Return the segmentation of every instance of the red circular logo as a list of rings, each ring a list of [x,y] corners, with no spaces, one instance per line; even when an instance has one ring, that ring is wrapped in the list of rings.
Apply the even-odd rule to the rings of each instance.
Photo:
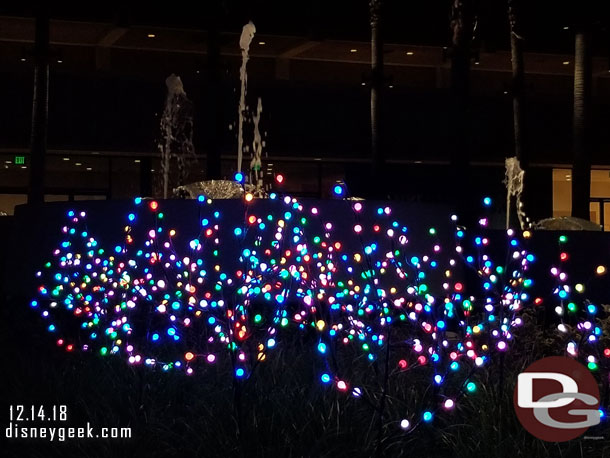
[[[557,356],[544,358],[535,362],[519,375],[513,398],[514,407],[518,418],[525,429],[537,438],[552,442],[561,442],[573,439],[581,435],[590,427],[600,423],[599,406],[600,402],[599,387],[594,377],[583,365],[568,357]]]

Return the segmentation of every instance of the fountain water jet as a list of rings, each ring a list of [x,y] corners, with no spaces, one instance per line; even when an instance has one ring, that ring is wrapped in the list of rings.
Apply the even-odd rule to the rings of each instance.
[[[256,31],[254,24],[250,21],[248,24],[244,25],[240,39],[240,45],[242,56],[242,64],[240,70],[241,91],[238,114],[239,118],[238,125],[238,156],[237,171],[241,172],[243,156],[243,130],[244,114],[246,110],[246,103],[245,101],[247,89],[247,73],[246,68],[249,57],[249,48]]]
[[[161,167],[163,183],[163,197],[168,199],[171,165],[171,160],[175,158],[178,168],[177,185],[182,185],[187,177],[190,166],[196,161],[196,157],[193,144],[193,108],[192,103],[187,97],[180,77],[172,74],[166,79],[167,93],[165,106],[160,125],[162,140],[158,145],[161,156]]]
[[[262,150],[265,145],[259,128],[262,110],[262,101],[259,96],[256,114],[249,113],[246,105],[247,83],[247,75],[246,68],[249,57],[249,49],[256,30],[254,23],[250,22],[244,25],[240,39],[240,46],[242,53],[242,61],[240,73],[241,90],[238,111],[238,155],[237,172],[242,172],[243,154],[250,152],[251,159],[248,176],[248,180],[244,184],[229,180],[209,180],[197,182],[177,187],[173,192],[196,199],[200,194],[215,199],[227,199],[241,197],[245,191],[250,192],[259,197],[267,197],[263,185]],[[254,129],[250,151],[250,144],[244,145],[244,120],[251,115]],[[228,127],[232,130],[232,124]]]
[[[263,142],[261,136],[259,126],[262,109],[262,100],[259,96],[256,115],[253,116],[254,132],[252,155],[250,165],[250,182],[254,187],[255,191],[258,193],[262,192],[263,182],[263,177],[261,157],[262,155]]]

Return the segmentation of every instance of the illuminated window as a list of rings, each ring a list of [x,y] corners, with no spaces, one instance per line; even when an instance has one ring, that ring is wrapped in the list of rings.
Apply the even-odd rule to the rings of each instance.
[[[610,170],[591,170],[591,189],[590,220],[598,224],[604,224],[604,231],[610,231]],[[571,216],[572,196],[572,178],[571,169],[553,169],[553,217]],[[603,215],[603,223],[601,220]]]

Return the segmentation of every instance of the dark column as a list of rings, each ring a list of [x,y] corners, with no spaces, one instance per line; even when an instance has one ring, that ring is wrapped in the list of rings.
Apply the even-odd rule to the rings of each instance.
[[[49,52],[49,15],[47,3],[42,1],[37,4],[36,9],[34,58],[35,69],[34,78],[31,139],[30,146],[31,157],[30,178],[28,196],[28,203],[42,203],[44,199],[44,185],[48,116]]]
[[[217,1],[213,1],[210,7],[210,18],[206,26],[208,31],[207,54],[207,76],[206,80],[207,88],[207,107],[208,111],[207,122],[208,124],[205,130],[207,139],[207,152],[206,179],[221,179],[221,140],[223,136],[223,112],[221,92],[222,88],[219,22],[221,15],[221,7]]]
[[[572,216],[590,220],[589,206],[591,177],[591,163],[588,133],[590,112],[592,68],[591,51],[591,34],[583,27],[576,32],[575,43],[574,88],[573,142],[574,160],[572,174]]]
[[[141,159],[140,166],[140,196],[145,197],[152,197],[152,175],[151,171],[152,165],[152,157],[145,157]]]
[[[381,118],[382,102],[384,80],[383,41],[381,33],[381,20],[382,0],[370,0],[371,52],[371,97],[370,101],[371,107],[371,152],[373,180],[376,188],[375,197],[385,197],[385,189],[383,176],[384,158]]]
[[[470,148],[469,97],[469,87],[471,52],[474,27],[474,21],[473,0],[454,0],[451,9],[451,47],[450,51],[451,61],[451,118],[449,122],[450,141],[452,145],[450,157],[453,177],[451,185],[447,191],[452,193],[446,197],[453,203],[463,223],[470,223],[472,207],[477,205],[472,202],[472,189],[469,176]]]
[[[108,157],[108,165],[107,186],[108,192],[107,190],[108,198],[112,200],[113,194],[113,162],[112,157]]]

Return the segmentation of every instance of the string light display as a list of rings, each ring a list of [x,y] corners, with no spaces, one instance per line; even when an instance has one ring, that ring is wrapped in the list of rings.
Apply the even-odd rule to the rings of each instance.
[[[603,330],[599,315],[601,311],[599,306],[591,302],[587,297],[587,287],[585,283],[578,282],[570,284],[566,267],[569,262],[570,257],[567,250],[570,239],[565,235],[561,235],[557,241],[560,249],[559,262],[549,270],[554,280],[554,287],[552,293],[553,304],[556,304],[554,311],[557,317],[557,329],[567,341],[566,348],[567,354],[582,361],[591,372],[598,372],[601,363],[607,370],[609,365],[607,360],[610,356],[610,350],[603,340]],[[606,266],[600,265],[596,267],[594,277],[587,280],[591,281],[595,277],[600,277],[606,275]]]
[[[319,384],[357,398],[368,396],[356,374],[348,376],[337,355],[347,350],[360,354],[370,365],[383,359],[398,373],[426,367],[435,395],[419,414],[413,411],[397,422],[403,430],[411,430],[421,423],[432,422],[439,412],[453,410],[461,397],[477,393],[475,374],[497,355],[510,349],[514,328],[522,324],[521,311],[541,305],[542,298],[529,297],[533,282],[528,275],[535,256],[526,249],[524,241],[532,234],[507,230],[501,264],[491,255],[488,218],[480,218],[477,234],[469,234],[453,215],[449,226],[455,243],[442,244],[445,228],[428,228],[426,238],[412,242],[409,228],[393,216],[392,208],[365,201],[342,201],[350,206],[353,220],[336,223],[312,202],[302,202],[292,197],[269,194],[270,210],[259,210],[251,193],[234,205],[243,207],[243,220],[225,219],[212,200],[199,196],[196,229],[174,228],[160,201],[137,198],[124,221],[123,240],[112,246],[102,246],[88,228],[86,212],[70,210],[61,230],[62,240],[40,273],[37,298],[30,305],[40,312],[57,345],[69,352],[77,350],[124,357],[130,364],[193,373],[217,363],[220,358],[229,358],[235,379],[246,380],[282,341],[282,336],[292,331],[315,336]],[[610,358],[610,349],[598,349],[602,330],[594,321],[599,307],[580,299],[587,313],[577,313],[574,296],[584,294],[584,286],[571,288],[561,267],[570,257],[562,251],[559,267],[553,268],[560,331],[573,321],[582,339],[569,341],[567,351],[574,356],[586,351],[590,370],[595,370],[600,357]],[[332,191],[338,198],[347,195],[344,183],[337,183]],[[597,275],[605,274],[605,266],[598,266]],[[489,208],[492,199],[484,198],[483,205]]]

